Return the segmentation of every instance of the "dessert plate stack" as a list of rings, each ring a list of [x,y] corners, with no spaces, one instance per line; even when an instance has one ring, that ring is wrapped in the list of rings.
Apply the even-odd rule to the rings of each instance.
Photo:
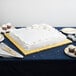
[[[64,50],[65,54],[71,57],[76,57],[76,46],[72,45],[67,46]]]
[[[61,32],[65,33],[69,39],[73,40],[71,41],[76,41],[76,28],[64,28],[60,30],[62,31]]]

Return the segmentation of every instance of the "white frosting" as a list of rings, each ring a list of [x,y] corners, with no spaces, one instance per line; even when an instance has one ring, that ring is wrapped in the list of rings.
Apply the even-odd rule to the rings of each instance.
[[[10,34],[12,34],[16,36],[18,38],[23,42],[24,42],[24,45],[27,50],[35,49],[38,48],[49,45],[60,42],[66,39],[66,36],[65,36],[60,32],[56,29],[49,25],[43,24],[39,24],[41,25],[34,24],[36,25],[32,25],[31,27],[16,29],[13,29]]]

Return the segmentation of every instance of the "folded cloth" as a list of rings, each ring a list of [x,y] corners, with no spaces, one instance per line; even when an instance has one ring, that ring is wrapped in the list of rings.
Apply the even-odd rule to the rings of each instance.
[[[13,56],[9,53],[0,48],[0,56],[3,57],[11,57]]]

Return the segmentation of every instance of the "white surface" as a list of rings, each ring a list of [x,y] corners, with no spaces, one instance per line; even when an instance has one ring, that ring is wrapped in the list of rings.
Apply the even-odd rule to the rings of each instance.
[[[76,0],[0,0],[0,25],[4,24],[8,22],[10,22],[15,25],[18,26],[29,26],[36,23],[38,24],[41,23],[45,23],[49,24],[53,26],[76,26]]]
[[[76,28],[65,28],[61,29],[62,32],[66,34],[76,34]]]
[[[17,38],[18,39],[19,38],[24,44],[26,49],[29,50],[43,47],[44,46],[50,45],[56,43],[61,42],[66,39],[66,36],[64,35],[56,29],[52,27],[49,25],[37,25],[29,27],[25,28],[17,29],[12,30],[10,34],[14,34]]]

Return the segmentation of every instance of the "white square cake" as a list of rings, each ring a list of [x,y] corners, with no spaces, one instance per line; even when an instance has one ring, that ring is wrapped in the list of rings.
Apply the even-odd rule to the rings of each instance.
[[[65,35],[64,35],[59,31],[53,27],[49,25],[45,24],[42,24],[38,25],[37,24],[30,26],[31,27],[17,29],[13,29],[10,33],[10,34],[15,40],[19,42],[19,44],[23,46],[26,50],[31,50],[43,47],[57,43],[64,41],[66,39],[67,39]]]

